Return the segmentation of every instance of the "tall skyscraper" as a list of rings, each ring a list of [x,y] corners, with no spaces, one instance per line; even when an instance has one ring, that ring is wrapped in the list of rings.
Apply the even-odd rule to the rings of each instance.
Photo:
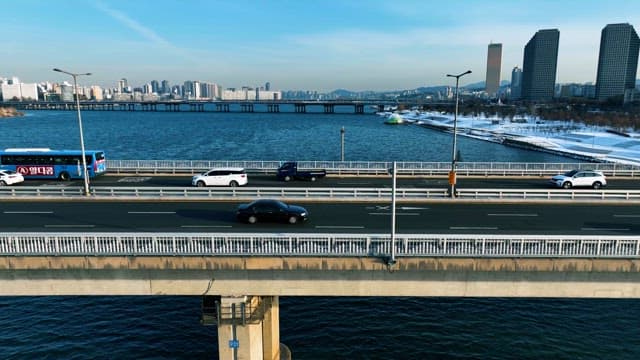
[[[601,33],[601,39],[596,84],[596,98],[601,101],[617,96],[624,96],[626,90],[635,88],[635,83],[637,70],[640,40],[632,25],[625,23],[618,24],[609,24],[604,27]]]
[[[517,66],[515,66],[512,71],[511,78],[511,93],[510,98],[516,100],[521,98],[522,80],[522,69],[521,69]]]
[[[545,29],[537,32],[526,45],[524,51],[521,99],[532,101],[547,101],[552,99],[554,94],[557,66],[557,61],[559,41],[559,31],[556,29]]]
[[[162,80],[161,87],[160,91],[162,92],[160,93],[166,94],[171,92],[171,87],[168,80]]]
[[[118,92],[120,93],[124,93],[128,91],[128,86],[127,79],[125,78],[123,78],[118,81]]]
[[[497,94],[500,84],[501,61],[502,47],[502,43],[494,44],[492,43],[488,45],[487,61],[486,80],[486,84],[485,91],[489,96],[493,96]]]

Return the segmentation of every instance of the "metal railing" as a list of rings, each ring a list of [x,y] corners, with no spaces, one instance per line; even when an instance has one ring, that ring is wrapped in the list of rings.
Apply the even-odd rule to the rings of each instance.
[[[219,200],[242,201],[260,198],[273,198],[282,200],[347,202],[352,201],[388,201],[392,195],[392,188],[307,188],[289,187],[285,188],[267,187],[263,188],[253,187],[210,187],[206,188],[188,187],[94,187],[90,188],[90,197],[84,196],[82,187],[46,186],[24,186],[8,187],[0,187],[0,199],[58,199],[81,198],[99,200],[161,200],[165,199],[182,200]],[[555,190],[533,189],[457,189],[455,200],[449,197],[447,188],[397,188],[396,199],[402,201],[411,201],[415,202],[444,199],[451,201],[462,200],[488,200],[543,201],[559,200],[574,201],[640,201],[640,190],[623,190],[559,189]]]
[[[590,169],[603,171],[607,176],[626,176],[635,177],[640,176],[640,166],[612,163],[522,163],[500,162],[458,162],[457,167],[457,173],[461,176],[543,176],[554,175],[575,169]],[[107,160],[107,167],[110,174],[194,174],[218,167],[244,167],[248,172],[257,173],[275,173],[281,161],[244,161],[224,160],[218,161],[196,160]],[[328,174],[337,175],[388,175],[393,162],[357,161],[298,161],[299,168],[321,168],[326,169]],[[398,175],[411,175],[434,176],[447,175],[451,168],[451,162],[396,162]]]
[[[352,234],[250,233],[0,233],[0,256],[298,256],[343,257],[387,257],[391,252],[390,234]],[[640,258],[640,236],[511,235],[437,234],[395,234],[395,254],[399,257],[466,257],[589,258]]]

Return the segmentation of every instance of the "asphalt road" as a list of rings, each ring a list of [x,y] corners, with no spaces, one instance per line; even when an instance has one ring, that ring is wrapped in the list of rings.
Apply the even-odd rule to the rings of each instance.
[[[0,232],[232,232],[263,232],[278,233],[301,232],[338,233],[389,233],[391,221],[390,204],[354,203],[343,204],[320,203],[303,203],[310,213],[310,220],[302,224],[246,224],[235,221],[236,202],[185,202],[175,201],[141,202],[47,201],[16,201],[4,201],[0,206]],[[443,204],[406,205],[397,203],[397,233],[521,234],[594,235],[640,235],[640,209],[636,206],[615,205],[547,204]]]
[[[296,181],[286,182],[278,181],[274,176],[250,174],[248,187],[336,187],[355,188],[359,187],[390,188],[392,184],[391,177],[326,177],[315,182],[305,181]],[[120,186],[143,187],[191,187],[191,176],[187,175],[181,176],[123,176],[107,175],[91,179],[92,186],[102,186],[111,187]],[[549,189],[553,188],[547,183],[550,177],[493,178],[459,177],[457,187],[472,189],[481,188],[504,189]],[[444,177],[397,177],[397,188],[448,188],[448,179]],[[616,178],[608,178],[608,186],[604,189],[633,190],[640,190],[640,179]],[[62,183],[56,180],[28,180],[18,186],[82,186],[82,180],[74,180],[67,183]]]

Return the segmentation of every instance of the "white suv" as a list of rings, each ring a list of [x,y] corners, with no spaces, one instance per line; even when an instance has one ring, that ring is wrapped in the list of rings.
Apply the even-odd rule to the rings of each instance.
[[[243,168],[214,168],[202,174],[193,176],[191,185],[200,187],[209,186],[228,186],[233,187],[246,185],[248,182],[247,174]]]
[[[550,181],[551,184],[556,187],[568,189],[574,187],[591,187],[595,190],[607,185],[606,179],[603,173],[599,171],[589,170],[572,170],[564,174],[553,176]]]

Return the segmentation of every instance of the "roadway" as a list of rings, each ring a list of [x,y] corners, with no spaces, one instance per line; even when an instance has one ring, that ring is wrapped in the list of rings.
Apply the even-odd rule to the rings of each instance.
[[[366,177],[360,176],[338,177],[330,176],[314,182],[306,181],[296,181],[286,182],[278,181],[274,175],[263,175],[249,174],[249,182],[247,186],[254,187],[315,187],[332,188],[336,187],[353,188],[391,188],[391,177]],[[98,177],[91,180],[92,186],[99,186],[112,187],[116,186],[147,187],[190,187],[192,175],[160,176],[136,175],[130,176],[108,175]],[[553,189],[548,184],[549,177],[458,177],[458,188],[474,189],[479,188],[504,189]],[[397,181],[397,188],[449,188],[447,177],[410,177],[398,176]],[[603,189],[630,190],[640,190],[640,183],[639,179],[621,178],[608,178],[608,185]],[[82,180],[76,180],[64,183],[54,180],[26,180],[21,186],[82,186]]]
[[[0,228],[6,232],[209,232],[328,233],[390,233],[391,212],[389,203],[334,203],[308,202],[301,204],[309,210],[310,220],[303,224],[246,224],[235,221],[235,211],[239,202],[147,201],[32,201],[17,200],[0,203]],[[492,234],[604,235],[640,235],[640,211],[636,205],[586,204],[534,204],[456,203],[407,204],[397,203],[397,233]]]

